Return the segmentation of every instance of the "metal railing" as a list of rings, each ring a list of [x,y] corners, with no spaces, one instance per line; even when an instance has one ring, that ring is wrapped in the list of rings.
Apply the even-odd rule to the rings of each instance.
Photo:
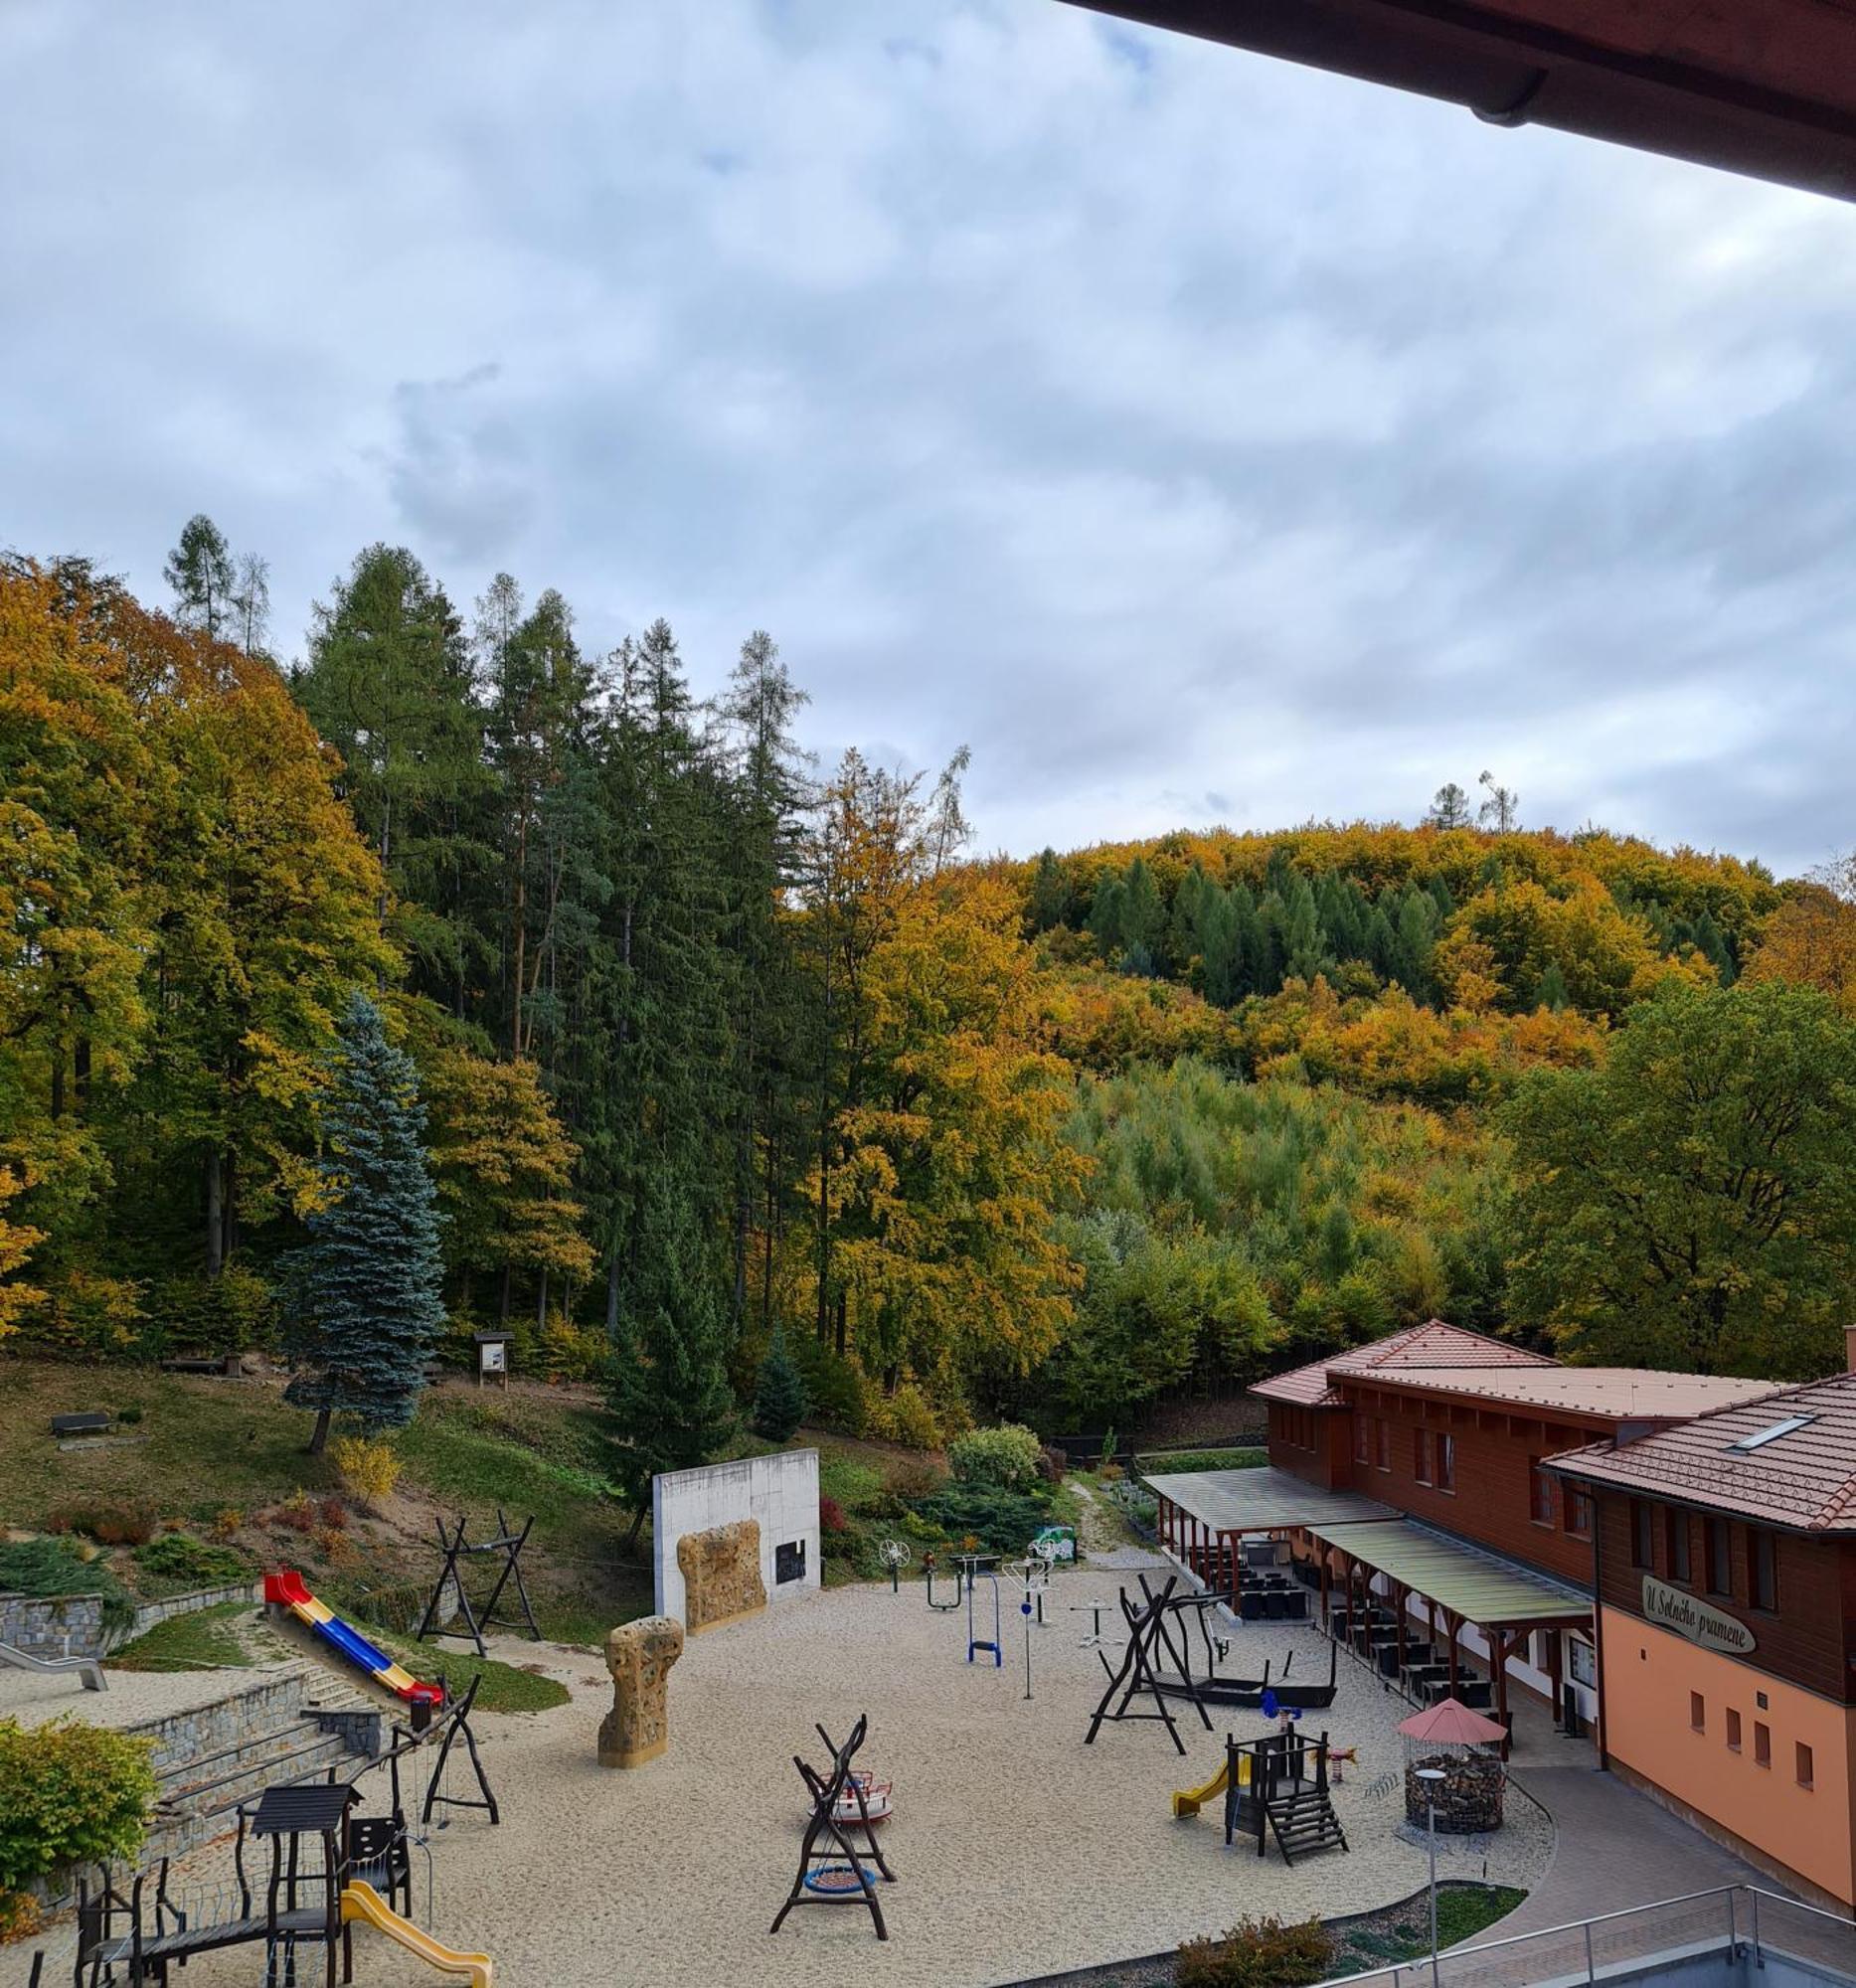
[[[1856,1978],[1856,1923],[1841,1915],[1751,1885],[1737,1884],[1630,1907],[1531,1932],[1453,1946],[1439,1953],[1330,1979],[1320,1988],[1356,1988],[1356,1984],[1384,1983],[1389,1988],[1515,1988],[1546,1981],[1597,1981],[1600,1976],[1677,1948],[1690,1955],[1718,1950],[1725,1961],[1749,1957],[1763,1967],[1768,1946]]]

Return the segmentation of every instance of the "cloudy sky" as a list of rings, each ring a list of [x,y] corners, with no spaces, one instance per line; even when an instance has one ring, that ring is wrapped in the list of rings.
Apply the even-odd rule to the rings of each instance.
[[[311,602],[369,540],[410,544],[466,606],[497,568],[568,594],[591,649],[667,614],[702,689],[762,624],[812,695],[808,743],[926,767],[970,742],[969,809],[983,846],[1025,851],[1182,825],[1417,816],[1437,783],[1491,769],[1521,792],[1524,823],[1603,824],[1801,868],[1856,840],[1856,209],[1538,131],[1496,132],[1455,110],[1034,0],[670,0],[498,6],[7,0],[0,7],[0,544],[91,554],[157,599],[163,554],[196,508],[272,565],[277,649],[298,653]]]

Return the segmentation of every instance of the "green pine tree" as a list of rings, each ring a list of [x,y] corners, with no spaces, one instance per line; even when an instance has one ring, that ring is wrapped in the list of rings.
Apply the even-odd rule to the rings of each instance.
[[[423,1145],[424,1115],[411,1059],[388,1042],[376,1003],[358,991],[351,997],[331,1059],[331,1088],[323,1107],[324,1149],[319,1168],[328,1202],[308,1223],[311,1241],[293,1258],[289,1318],[292,1353],[303,1368],[285,1391],[289,1403],[318,1412],[310,1453],[323,1449],[332,1413],[350,1413],[369,1429],[394,1429],[410,1422],[444,1315],[440,1292],[442,1269],[435,1191]]]
[[[1536,1006],[1557,1013],[1563,1012],[1569,1005],[1570,997],[1563,973],[1557,961],[1550,961],[1540,978],[1536,991]]]
[[[723,1279],[717,1257],[715,1227],[703,1225],[674,1181],[660,1176],[650,1183],[639,1221],[638,1253],[614,1360],[609,1406],[618,1447],[613,1472],[634,1514],[633,1539],[649,1509],[652,1476],[706,1463],[735,1427],[735,1409],[725,1366],[726,1333]]]
[[[777,1331],[759,1373],[754,1411],[754,1430],[767,1440],[784,1444],[799,1427],[809,1405],[804,1380],[785,1346],[783,1332]]]

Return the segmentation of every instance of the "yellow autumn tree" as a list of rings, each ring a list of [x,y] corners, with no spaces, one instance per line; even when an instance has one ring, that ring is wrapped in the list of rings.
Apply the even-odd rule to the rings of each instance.
[[[835,1175],[833,1214],[835,1267],[849,1299],[853,1343],[867,1372],[892,1387],[903,1374],[972,1377],[1023,1374],[1049,1355],[1069,1322],[1079,1272],[1052,1233],[1052,1215],[1072,1203],[1084,1172],[1082,1160],[1058,1135],[1072,1097],[1070,1068],[1042,1044],[1043,996],[1031,952],[1019,935],[1016,896],[1000,881],[968,875],[947,881],[927,880],[902,894],[889,934],[871,952],[866,980],[868,1068],[864,1096],[838,1120],[847,1159]]]
[[[9,1221],[4,1210],[19,1193],[25,1182],[10,1166],[0,1165],[0,1339],[16,1331],[21,1315],[43,1299],[44,1292],[14,1276],[24,1265],[34,1246],[43,1240],[43,1232],[26,1225]]]
[[[446,1216],[446,1263],[459,1275],[458,1306],[470,1312],[480,1275],[498,1280],[498,1310],[507,1315],[513,1278],[518,1272],[535,1283],[537,1315],[546,1322],[550,1281],[583,1286],[594,1267],[594,1250],[580,1231],[585,1211],[571,1191],[580,1152],[561,1124],[535,1066],[528,1058],[496,1063],[455,1039],[431,1004],[411,999],[404,1004],[427,1114],[427,1135],[441,1208]]]
[[[1750,981],[1783,980],[1818,988],[1829,996],[1844,1015],[1856,1015],[1856,854],[1792,887],[1786,900],[1766,921],[1742,977]]]

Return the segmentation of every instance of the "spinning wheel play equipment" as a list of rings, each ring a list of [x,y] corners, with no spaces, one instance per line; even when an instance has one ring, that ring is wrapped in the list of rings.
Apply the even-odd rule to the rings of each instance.
[[[893,1593],[899,1592],[899,1575],[901,1567],[910,1563],[911,1551],[906,1542],[892,1539],[881,1542],[877,1551],[879,1560],[888,1567],[891,1573]]]
[[[896,1881],[876,1841],[866,1786],[875,1787],[869,1776],[853,1775],[851,1763],[867,1736],[867,1716],[860,1715],[845,1743],[836,1747],[821,1725],[814,1728],[833,1755],[830,1774],[820,1775],[796,1754],[792,1758],[813,1799],[793,1884],[768,1932],[776,1934],[795,1904],[862,1902],[870,1910],[878,1939],[887,1940],[887,1930],[871,1868],[887,1882]],[[855,1818],[840,1819],[840,1806],[848,1800],[855,1806]]]

